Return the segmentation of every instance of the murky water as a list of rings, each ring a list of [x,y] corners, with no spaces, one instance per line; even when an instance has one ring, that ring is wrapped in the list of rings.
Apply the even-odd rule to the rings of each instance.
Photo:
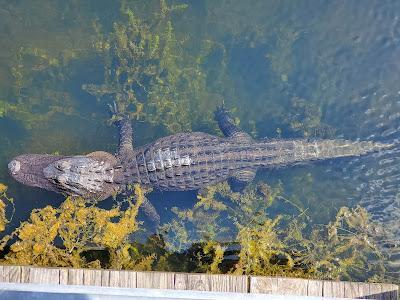
[[[156,117],[133,119],[135,145],[141,145],[176,131],[191,130],[219,133],[211,119],[214,108],[223,102],[240,120],[240,126],[255,137],[288,138],[300,137],[339,138],[399,143],[400,131],[400,5],[399,1],[225,1],[168,1],[169,5],[187,3],[188,7],[182,11],[172,12],[170,18],[180,47],[176,54],[183,58],[176,66],[189,69],[173,94],[181,97],[179,101],[171,99]],[[104,36],[113,31],[113,23],[121,20],[120,1],[3,1],[0,6],[0,182],[9,186],[8,194],[14,198],[16,214],[4,233],[10,232],[29,216],[32,209],[62,203],[64,196],[27,187],[17,183],[7,174],[7,163],[13,156],[23,153],[45,153],[78,154],[100,150],[115,152],[117,145],[117,130],[108,125],[107,99],[100,101],[81,87],[85,84],[102,84],[104,80],[104,63],[94,49],[99,27]],[[273,185],[281,181],[286,197],[308,212],[314,223],[327,223],[340,207],[361,204],[379,221],[391,228],[391,242],[400,242],[400,189],[400,153],[397,149],[353,159],[345,159],[276,170],[262,170],[256,178]],[[170,207],[192,207],[197,200],[195,192],[166,193],[154,192],[148,196],[166,223],[171,217]],[[159,1],[125,1],[141,19],[151,21],[159,10]],[[135,86],[136,96],[146,105],[145,91]],[[394,264],[400,260],[399,253],[393,250],[391,256]],[[113,202],[110,198],[99,205],[107,207]],[[165,116],[172,112],[178,113],[170,118]],[[278,205],[276,213],[286,208]]]

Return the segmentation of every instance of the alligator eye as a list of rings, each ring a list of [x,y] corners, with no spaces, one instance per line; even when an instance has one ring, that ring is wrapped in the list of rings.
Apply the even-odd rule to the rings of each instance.
[[[17,160],[12,160],[8,165],[9,172],[13,175],[15,175],[20,171],[21,167],[21,163]]]

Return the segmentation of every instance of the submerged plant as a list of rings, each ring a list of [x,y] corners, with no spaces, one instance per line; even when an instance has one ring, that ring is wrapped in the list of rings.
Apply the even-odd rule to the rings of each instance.
[[[44,49],[26,46],[19,48],[12,60],[11,73],[14,80],[13,87],[13,91],[11,96],[12,100],[0,100],[0,117],[6,116],[19,121],[27,128],[29,129],[47,122],[58,113],[69,115],[79,115],[76,111],[73,99],[66,86],[72,71],[69,66],[72,62],[82,56],[81,50],[65,50],[58,54],[52,54]]]
[[[9,223],[15,211],[14,205],[13,198],[8,197],[6,193],[8,188],[7,186],[1,183],[0,184],[0,233],[5,230],[6,225]],[[7,204],[11,204],[13,211],[11,212],[11,216],[7,216]],[[0,249],[2,249],[2,243],[0,243]]]
[[[148,257],[138,257],[135,261],[128,254],[132,247],[128,242],[128,237],[138,229],[139,224],[136,219],[138,210],[144,199],[143,190],[137,184],[133,188],[133,195],[127,198],[124,203],[128,207],[123,210],[120,203],[109,210],[99,208],[81,198],[68,197],[58,209],[48,205],[42,209],[36,209],[32,211],[29,221],[23,222],[11,235],[4,237],[2,241],[7,241],[14,237],[18,240],[12,244],[2,263],[11,264],[24,264],[46,266],[100,267],[99,260],[87,261],[84,256],[85,251],[93,249],[105,249],[110,252],[109,267],[121,269],[126,268],[145,267],[152,258]]]
[[[146,20],[139,18],[129,6],[125,5],[121,7],[122,21],[114,23],[112,32],[104,35],[99,25],[95,23],[98,38],[93,45],[103,63],[104,73],[104,82],[100,84],[84,84],[82,88],[99,99],[109,97],[119,105],[132,119],[143,120],[155,125],[164,125],[169,132],[177,132],[191,129],[194,124],[204,123],[211,119],[211,113],[208,108],[209,101],[213,98],[207,90],[206,80],[207,74],[203,68],[204,60],[214,47],[211,41],[206,40],[197,55],[185,50],[186,41],[177,37],[170,14],[184,10],[187,4],[168,6],[165,0],[160,0],[160,12],[153,14],[153,18]]]
[[[371,222],[364,208],[358,207],[352,209],[345,207],[341,208],[333,221],[325,225],[311,225],[309,218],[300,207],[298,217],[280,214],[273,217],[268,210],[274,202],[280,200],[293,205],[290,200],[283,197],[281,185],[272,188],[262,183],[250,186],[242,193],[233,193],[225,182],[206,189],[192,209],[181,210],[174,208],[176,218],[161,227],[166,245],[170,250],[186,253],[190,244],[196,244],[200,246],[192,257],[196,257],[200,265],[195,270],[215,273],[226,272],[237,274],[268,275],[280,275],[324,279],[351,279],[366,280],[370,278],[383,278],[385,273],[384,257],[377,245],[376,238],[380,229],[378,225]],[[227,254],[230,259],[224,259]],[[185,269],[181,271],[194,271]]]

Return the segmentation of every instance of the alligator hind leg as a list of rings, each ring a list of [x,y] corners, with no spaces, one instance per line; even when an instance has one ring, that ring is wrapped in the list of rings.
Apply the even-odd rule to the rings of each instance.
[[[229,138],[234,138],[243,141],[252,141],[252,140],[251,136],[243,131],[237,126],[235,124],[233,119],[227,110],[223,107],[218,107],[214,114],[215,118],[215,119],[218,123],[220,129],[225,136]]]
[[[253,141],[252,137],[250,135],[243,131],[235,124],[233,119],[228,112],[224,107],[218,107],[215,113],[215,118],[218,123],[220,129],[227,138],[235,139],[240,143],[249,143]],[[246,186],[249,182],[253,180],[256,174],[256,170],[252,168],[247,168],[236,172],[231,178],[229,178],[228,182],[232,190],[236,192],[241,192]]]
[[[247,168],[249,169],[244,169],[237,172],[232,177],[228,179],[228,183],[232,191],[237,192],[242,192],[248,184],[249,183],[254,179],[256,175],[256,171],[251,168]]]
[[[133,132],[131,122],[128,116],[124,115],[123,113],[116,103],[117,102],[113,102],[113,104],[109,106],[110,110],[112,114],[112,118],[111,121],[116,124],[119,130],[119,145],[117,153],[119,157],[124,157],[128,156],[133,153]]]

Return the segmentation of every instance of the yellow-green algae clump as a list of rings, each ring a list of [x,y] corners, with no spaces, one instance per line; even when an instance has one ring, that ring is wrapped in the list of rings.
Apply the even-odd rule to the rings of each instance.
[[[129,254],[131,250],[136,251],[128,242],[129,235],[138,230],[139,223],[136,219],[138,210],[144,199],[143,190],[137,184],[133,188],[133,195],[123,202],[129,207],[122,209],[121,204],[115,205],[111,210],[102,209],[88,203],[85,199],[68,197],[58,209],[50,205],[40,209],[33,210],[28,221],[22,223],[11,235],[4,237],[2,241],[7,241],[14,237],[18,239],[10,246],[10,250],[5,257],[2,262],[6,264],[22,264],[43,266],[88,267],[100,268],[100,262],[96,260],[88,262],[82,254],[86,251],[96,248],[108,250],[110,254],[109,267],[119,269],[123,268],[136,269],[148,269],[148,263],[153,260],[151,256],[143,256],[134,261]]]
[[[133,186],[132,195],[108,210],[99,208],[83,199],[69,197],[57,208],[50,206],[33,210],[29,220],[24,222],[10,235],[5,236],[0,243],[2,249],[12,238],[16,238],[1,263],[6,264],[23,264],[45,266],[79,267],[198,272],[262,275],[276,275],[323,279],[382,280],[385,276],[384,256],[377,247],[374,237],[379,233],[380,228],[370,221],[365,209],[360,207],[350,208],[344,207],[339,210],[335,219],[326,225],[312,225],[304,210],[297,206],[298,215],[271,214],[273,205],[280,201],[291,203],[290,199],[284,198],[281,185],[271,187],[263,183],[252,184],[240,193],[231,191],[228,184],[224,182],[208,188],[198,195],[198,200],[191,209],[173,209],[176,217],[161,226],[158,235],[151,236],[146,243],[130,242],[131,234],[137,232],[140,224],[137,220],[138,210],[146,195],[139,185]],[[94,258],[87,255],[98,249],[108,258]],[[7,223],[3,204],[0,211],[2,225]],[[4,199],[6,187],[1,185]],[[122,208],[123,202],[127,208]]]
[[[350,208],[344,207],[339,210],[334,220],[327,225],[313,225],[306,212],[283,196],[283,191],[280,185],[272,188],[264,183],[252,184],[242,193],[232,192],[226,182],[208,188],[203,194],[198,196],[198,202],[190,209],[181,210],[177,208],[173,208],[176,218],[162,226],[166,247],[180,251],[194,244],[200,245],[191,259],[198,259],[198,267],[194,270],[215,273],[225,273],[261,275],[279,275],[322,279],[375,280],[382,279],[385,275],[384,256],[378,248],[375,239],[380,230],[379,226],[371,222],[365,210],[360,207]],[[271,214],[273,202],[284,202],[298,210],[297,215]],[[225,259],[225,255],[230,255],[231,259]]]

